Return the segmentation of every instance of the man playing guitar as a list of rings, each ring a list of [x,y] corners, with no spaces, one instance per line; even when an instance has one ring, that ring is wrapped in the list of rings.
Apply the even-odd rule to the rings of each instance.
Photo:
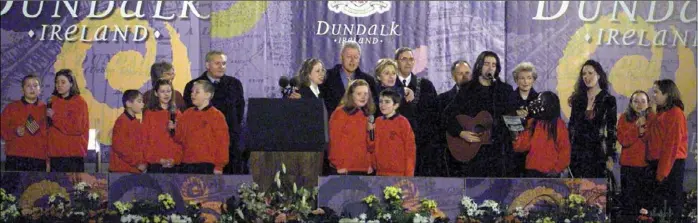
[[[473,79],[460,90],[454,100],[447,107],[444,112],[446,125],[449,136],[449,149],[453,157],[462,162],[467,162],[465,169],[466,177],[502,177],[506,162],[504,154],[512,151],[508,131],[502,119],[502,115],[510,113],[514,111],[511,100],[513,92],[511,85],[502,82],[499,76],[501,69],[499,57],[493,52],[485,51],[479,55],[474,66]],[[467,118],[473,126],[462,126]],[[455,141],[460,141],[460,146],[452,146]],[[474,157],[462,154],[473,153]]]

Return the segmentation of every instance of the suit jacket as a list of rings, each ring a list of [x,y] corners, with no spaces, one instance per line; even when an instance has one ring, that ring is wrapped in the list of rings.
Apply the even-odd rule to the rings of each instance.
[[[238,140],[241,133],[241,124],[244,112],[245,104],[242,82],[234,77],[225,75],[220,78],[219,82],[215,88],[215,92],[210,104],[223,113],[225,117],[228,128],[230,139],[230,145],[234,145]],[[205,71],[201,76],[191,81],[185,86],[184,95],[184,100],[187,107],[193,107],[191,96],[193,84],[196,81],[201,80],[210,81]]]
[[[456,96],[458,93],[458,86],[454,85],[449,91],[439,94],[436,98],[436,106],[438,110],[439,114],[440,112],[440,115]]]
[[[342,81],[341,76],[340,70],[343,69],[341,64],[337,64],[332,68],[327,71],[327,78],[323,84],[319,86],[320,91],[324,93],[324,98],[326,108],[327,106],[327,111],[334,111],[339,104],[345,92],[345,87]],[[362,79],[368,82],[370,91],[371,91],[372,95],[376,95],[375,89],[376,83],[374,78],[366,73],[365,73],[358,68],[357,69],[354,74],[354,79]]]
[[[411,80],[407,87],[413,91],[415,95],[415,99],[407,104],[402,104],[398,110],[400,113],[408,119],[412,127],[415,132],[416,142],[418,146],[428,143],[430,136],[433,135],[437,128],[436,124],[439,117],[439,112],[436,106],[436,98],[437,94],[434,86],[430,80],[424,78],[420,78],[419,85],[421,86],[417,86],[418,78],[415,74],[411,74]],[[396,82],[398,86],[405,87],[400,80]]]
[[[298,91],[298,92],[301,96],[302,99],[320,99],[324,98],[324,95],[322,89],[320,89],[320,92],[318,96],[316,96],[308,86],[302,86]]]

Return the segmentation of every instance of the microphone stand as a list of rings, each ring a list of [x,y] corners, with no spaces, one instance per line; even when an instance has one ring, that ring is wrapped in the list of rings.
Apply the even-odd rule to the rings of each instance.
[[[492,129],[492,133],[491,142],[493,147],[499,146],[500,152],[501,158],[500,156],[501,164],[501,173],[500,177],[506,177],[506,167],[505,150],[503,145],[498,145],[497,142],[500,133],[494,130],[498,130],[499,118],[501,118],[496,111],[497,91],[495,78],[492,73],[487,75],[490,77],[491,82],[492,94],[491,92],[492,100],[493,124]]]

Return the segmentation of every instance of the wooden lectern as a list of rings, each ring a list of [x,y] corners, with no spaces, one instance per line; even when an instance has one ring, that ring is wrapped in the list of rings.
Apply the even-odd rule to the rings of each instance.
[[[281,163],[285,164],[287,172],[293,182],[297,182],[299,186],[310,188],[317,186],[319,176],[322,172],[324,153],[328,145],[328,116],[323,102],[319,99],[300,99],[296,100],[288,99],[256,98],[250,98],[248,104],[247,123],[249,134],[245,141],[246,148],[251,151],[249,162],[254,181],[258,183],[263,189],[267,189],[273,182],[276,171],[281,170]]]

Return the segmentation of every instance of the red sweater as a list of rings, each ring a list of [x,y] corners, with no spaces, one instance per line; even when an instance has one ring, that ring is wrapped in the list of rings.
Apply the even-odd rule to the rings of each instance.
[[[647,166],[646,158],[647,144],[647,137],[640,137],[639,128],[635,125],[635,121],[626,121],[626,114],[624,113],[619,117],[617,126],[618,140],[622,148],[620,161],[620,165],[634,167],[643,167]],[[649,113],[647,119],[649,121],[654,117],[654,113]]]
[[[145,159],[150,164],[160,164],[160,159],[173,159],[175,164],[179,164],[181,161],[183,151],[182,146],[174,141],[174,137],[170,135],[170,131],[167,127],[170,120],[170,114],[168,110],[161,109],[157,110],[149,110],[145,112],[143,116],[144,118],[144,132],[146,136],[145,144],[147,145],[145,152]],[[175,120],[179,120],[183,114],[177,110],[175,114]]]
[[[668,176],[676,159],[685,159],[687,156],[688,136],[687,129],[687,122],[682,110],[678,107],[673,107],[670,110],[658,113],[656,118],[650,121],[648,125],[649,141],[648,139],[649,149],[649,160],[658,160],[658,167],[656,175],[656,180],[662,180]]]
[[[540,123],[536,125],[534,135],[530,134],[532,124],[535,119],[530,119],[528,123],[525,131],[519,134],[514,144],[514,151],[519,152],[531,151],[527,156],[525,165],[526,169],[534,170],[545,173],[560,173],[570,164],[570,154],[571,148],[566,125],[562,119],[557,119],[557,142],[549,137],[547,129]]]
[[[367,115],[363,110],[357,109],[350,111],[345,110],[343,106],[338,106],[333,113],[329,122],[330,126],[329,128],[330,136],[329,158],[330,162],[337,170],[344,169],[353,172],[367,172],[371,164],[372,155],[368,152],[368,142],[369,140],[367,128],[368,122]]]
[[[88,106],[84,99],[79,95],[72,95],[64,99],[64,98],[56,96],[51,96],[52,108],[54,112],[52,120],[53,125],[49,128],[48,135],[48,157],[85,157],[87,153],[87,147],[89,135],[89,125]]]
[[[375,125],[375,163],[377,175],[384,176],[414,176],[416,151],[415,136],[408,120],[402,115],[397,114],[392,117],[387,119],[383,117],[377,119]]]
[[[227,124],[224,115],[217,109],[210,105],[201,110],[195,107],[187,109],[178,121],[175,134],[175,141],[180,143],[183,148],[182,163],[209,163],[214,164],[214,170],[222,171],[224,166],[229,162],[229,148],[230,141]]]
[[[37,100],[35,103],[29,104],[23,99],[11,103],[6,106],[1,115],[2,119],[0,123],[0,134],[2,138],[6,143],[5,151],[6,155],[11,156],[26,157],[38,159],[46,159],[46,141],[47,137],[46,114],[46,105]],[[34,134],[31,134],[26,125],[29,115],[34,119],[39,128]],[[18,127],[24,127],[24,132],[23,136],[18,136],[16,131]]]
[[[144,146],[144,137],[143,126],[138,119],[125,112],[119,116],[115,122],[112,134],[112,144],[110,152],[109,172],[117,172],[140,173],[141,171],[137,169],[137,165],[146,164],[143,156]]]

